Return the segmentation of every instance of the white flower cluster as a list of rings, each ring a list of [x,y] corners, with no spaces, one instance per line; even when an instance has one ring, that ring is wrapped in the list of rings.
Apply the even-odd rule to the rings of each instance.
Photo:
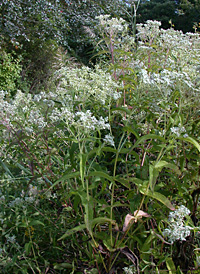
[[[133,264],[132,266],[126,267],[123,268],[125,274],[132,274],[136,273],[136,270]]]
[[[47,93],[42,92],[34,96],[25,94],[20,91],[19,90],[13,100],[7,100],[5,91],[0,92],[0,123],[6,126],[3,133],[4,139],[8,138],[7,133],[10,133],[9,138],[13,136],[16,140],[15,132],[19,131],[16,125],[21,126],[20,130],[23,131],[23,134],[30,135],[34,134],[57,122],[63,121],[72,134],[71,127],[75,128],[77,133],[88,134],[96,130],[110,129],[107,117],[95,117],[91,110],[77,111],[81,108],[73,106],[79,101],[83,104],[82,102],[90,101],[93,105],[95,101],[98,107],[103,104],[107,105],[111,103],[111,101],[119,99],[122,93],[118,92],[119,84],[112,80],[110,74],[97,67],[95,72],[86,66],[81,69],[64,69],[62,79],[58,89],[55,93],[51,92]],[[19,123],[12,123],[17,121]]]
[[[105,135],[105,136],[103,140],[105,143],[114,147],[115,145],[114,141],[114,137],[109,134]]]
[[[78,112],[75,114],[76,120],[73,124],[75,127],[79,129],[79,128],[84,130],[84,131],[88,133],[88,132],[96,130],[107,129],[109,130],[110,128],[110,124],[106,122],[109,120],[106,118],[104,118],[101,116],[98,121],[95,116],[93,116],[90,110],[85,111],[87,112]]]
[[[148,21],[144,24],[137,24],[138,35],[137,36],[144,41],[146,41],[154,38],[158,36],[160,32],[159,27],[160,29],[161,24],[162,23],[158,21],[146,20]]]
[[[96,19],[98,19],[101,26],[105,32],[113,34],[121,32],[127,31],[128,27],[128,25],[124,19],[120,18],[111,18],[110,20],[110,15],[101,15],[96,17]]]
[[[160,95],[163,97],[169,96],[171,93],[175,88],[177,86],[181,84],[182,87],[185,91],[190,90],[190,94],[192,91],[194,94],[197,90],[194,83],[191,78],[188,74],[187,72],[182,72],[170,71],[164,68],[161,72],[157,73],[149,73],[147,68],[142,68],[139,72],[140,78],[142,81],[142,83],[160,91]]]
[[[81,68],[72,68],[74,69],[67,68],[63,68],[59,71],[60,79],[60,86],[63,90],[64,87],[65,89],[70,87],[74,89],[77,100],[83,101],[90,100],[91,96],[93,101],[96,101],[102,105],[105,105],[106,102],[110,102],[112,100],[118,100],[121,96],[121,92],[117,91],[120,87],[118,83],[112,79],[111,75],[97,66],[96,66],[94,71],[88,67],[84,66]],[[60,88],[59,88],[58,92],[60,92]]]
[[[139,41],[137,51],[137,59],[142,61],[137,69],[139,76],[141,90],[145,88],[151,88],[151,94],[162,96],[164,99],[169,97],[174,90],[178,90],[182,94],[185,101],[182,101],[183,105],[189,105],[194,99],[199,101],[200,95],[199,97],[200,92],[199,83],[198,61],[200,57],[200,43],[199,34],[192,34],[190,33],[184,34],[180,31],[177,31],[173,29],[169,29],[165,30],[160,27],[160,22],[148,20],[145,24],[138,24],[137,27]],[[135,69],[135,62],[131,62],[131,64]]]
[[[10,104],[5,100],[6,94],[6,92],[2,90],[0,92],[0,124],[5,125],[3,126],[8,126],[10,122],[10,115],[11,117],[14,112],[15,112],[15,108],[14,107],[12,108]]]
[[[38,198],[37,200],[38,195],[38,191],[37,187],[30,184],[29,187],[27,195],[28,194],[27,196],[24,191],[23,189],[21,193],[21,198],[19,197],[16,198],[8,204],[10,208],[11,207],[13,208],[16,207],[24,207],[26,203],[36,203],[37,205],[38,201]]]
[[[45,121],[43,116],[41,112],[37,109],[34,109],[30,111],[28,121],[30,125],[34,125],[38,126],[39,129],[41,129],[47,126],[47,122]]]
[[[19,112],[23,111],[23,108],[26,112],[28,108],[29,109],[31,102],[32,97],[30,94],[26,95],[22,93],[22,92],[18,90],[14,98],[14,99],[8,101],[7,99],[6,101],[6,92],[0,92],[0,124],[2,124],[8,128],[10,127],[12,121],[22,122],[22,118],[20,114],[19,116]]]
[[[106,122],[108,122],[108,118],[103,118],[102,116],[98,119],[94,116],[90,110],[85,111],[87,112],[81,111],[79,111],[73,114],[72,111],[68,110],[68,109],[64,107],[60,109],[56,108],[52,111],[52,113],[49,117],[52,122],[58,122],[62,120],[69,126],[73,126],[78,132],[82,131],[83,133],[87,134],[93,131],[98,130],[106,129],[110,129],[110,124]]]
[[[68,123],[72,123],[74,120],[74,115],[71,110],[70,110],[66,107],[61,107],[60,109],[56,108],[54,108],[52,112],[49,116],[51,122],[57,122],[61,120],[65,121],[68,125]]]
[[[58,97],[55,93],[51,92],[47,93],[43,92],[39,92],[41,93],[34,95],[33,100],[33,101],[38,102],[46,104],[49,107],[53,107],[55,104],[54,100]]]
[[[183,137],[187,138],[185,137],[188,137],[188,134],[186,132],[185,127],[181,126],[181,125],[180,123],[178,127],[173,127],[170,129],[172,133],[174,133],[178,138],[179,136],[180,138],[181,134],[185,133],[183,136]]]
[[[173,243],[173,242],[178,240],[185,241],[186,239],[190,234],[190,232],[193,228],[185,224],[185,222],[184,218],[190,214],[190,210],[184,206],[182,204],[178,209],[170,213],[168,218],[169,224],[168,228],[167,228],[163,231],[163,235],[169,238],[169,242]]]
[[[23,205],[24,201],[22,198],[16,197],[18,198],[16,198],[8,204],[10,207],[14,207],[19,206],[19,207]]]
[[[111,43],[114,50],[115,49],[120,49],[126,51],[130,51],[134,48],[135,42],[135,38],[134,36],[130,36],[129,32],[128,25],[124,19],[120,18],[113,18],[112,19],[110,15],[101,15],[96,17],[96,18],[99,22],[98,27],[100,29],[101,35],[105,38],[106,38],[104,42],[109,50],[110,50]],[[118,56],[118,61],[120,61],[124,62],[124,57],[122,57],[120,53],[118,54],[116,50],[115,53],[115,59],[117,54]]]

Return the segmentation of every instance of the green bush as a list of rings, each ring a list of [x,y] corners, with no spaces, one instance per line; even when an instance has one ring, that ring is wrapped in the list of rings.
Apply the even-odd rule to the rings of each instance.
[[[5,51],[1,50],[0,53],[0,90],[8,91],[10,94],[14,92],[16,92],[16,90],[19,86],[19,83],[21,75],[20,76],[22,68],[20,64],[20,56],[16,57],[17,56],[13,53],[6,53]]]

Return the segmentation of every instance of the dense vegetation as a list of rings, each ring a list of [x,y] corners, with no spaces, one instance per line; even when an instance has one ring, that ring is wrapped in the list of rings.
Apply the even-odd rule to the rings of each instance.
[[[172,26],[177,30],[181,30],[185,33],[186,32],[192,32],[196,29],[199,29],[200,13],[200,0],[189,0],[191,1],[185,0],[152,0],[150,1],[141,1],[141,5],[139,6],[137,20],[138,18],[138,22],[144,23],[145,21],[150,19],[153,20],[157,20],[162,22],[162,28],[168,28]]]
[[[146,6],[160,3],[161,1],[75,1],[46,1],[4,0],[0,5],[1,20],[0,69],[0,208],[0,273],[103,273],[171,273],[199,273],[200,259],[200,223],[199,219],[200,171],[199,167],[200,159],[200,38],[197,26],[188,32],[177,30],[167,25],[163,28],[160,22],[146,19],[158,19],[148,17],[141,23],[136,23],[136,14],[146,14]],[[182,7],[182,12],[188,13],[198,6],[198,1],[169,1],[175,9]],[[173,9],[169,15],[177,16]]]

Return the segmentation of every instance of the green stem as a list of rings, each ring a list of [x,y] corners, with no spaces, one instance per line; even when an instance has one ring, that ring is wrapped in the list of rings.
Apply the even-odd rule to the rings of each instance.
[[[122,145],[122,141],[125,135],[125,132],[124,132],[120,140],[117,151],[114,165],[113,174],[113,178],[115,178],[116,174],[117,162]],[[113,183],[112,186],[111,202],[110,217],[111,221],[113,217],[113,209],[114,199],[115,183]],[[110,224],[110,226],[111,246],[113,245],[112,229],[112,224]]]

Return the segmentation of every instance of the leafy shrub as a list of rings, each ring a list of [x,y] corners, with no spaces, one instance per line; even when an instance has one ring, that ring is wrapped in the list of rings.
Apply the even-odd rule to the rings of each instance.
[[[1,50],[0,53],[0,90],[9,91],[7,92],[11,93],[15,92],[18,86],[19,86],[19,82],[21,75],[20,76],[22,68],[20,64],[20,57],[16,58],[15,57],[14,55],[10,53],[6,53],[5,51]]]

